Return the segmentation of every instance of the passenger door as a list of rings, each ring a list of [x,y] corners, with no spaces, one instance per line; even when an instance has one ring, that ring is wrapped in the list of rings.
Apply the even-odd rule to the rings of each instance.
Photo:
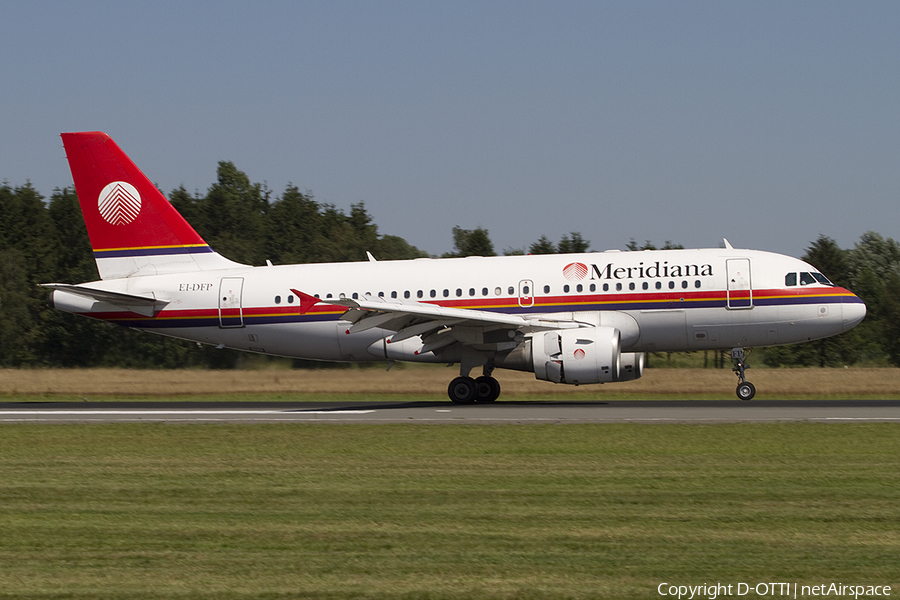
[[[753,307],[752,288],[750,265],[750,258],[726,259],[727,283],[727,307],[730,309],[748,309]]]
[[[225,328],[243,327],[242,312],[242,294],[243,278],[229,277],[221,278],[219,294],[219,313],[220,327]]]

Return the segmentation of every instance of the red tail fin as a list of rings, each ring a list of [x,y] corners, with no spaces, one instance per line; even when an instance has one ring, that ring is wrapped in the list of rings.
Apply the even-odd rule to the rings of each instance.
[[[233,267],[238,265],[215,253],[109,136],[101,132],[62,133],[68,160],[100,274],[103,279]]]

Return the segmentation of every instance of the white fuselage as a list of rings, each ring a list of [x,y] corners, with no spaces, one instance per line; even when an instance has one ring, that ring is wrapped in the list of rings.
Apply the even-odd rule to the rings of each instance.
[[[831,336],[855,326],[865,315],[865,305],[849,291],[805,277],[816,270],[798,259],[771,253],[730,248],[548,255],[245,267],[104,280],[83,285],[97,289],[153,297],[167,302],[163,309],[149,316],[57,289],[52,300],[57,308],[164,335],[236,349],[290,357],[331,361],[371,361],[395,359],[429,362],[456,360],[451,350],[419,353],[409,344],[391,354],[383,342],[394,333],[377,327],[350,334],[342,316],[348,308],[328,304],[329,299],[381,298],[392,304],[430,303],[448,307],[531,316],[540,315],[619,329],[622,352],[680,351],[789,344]],[[318,297],[320,303],[302,309],[293,289]]]

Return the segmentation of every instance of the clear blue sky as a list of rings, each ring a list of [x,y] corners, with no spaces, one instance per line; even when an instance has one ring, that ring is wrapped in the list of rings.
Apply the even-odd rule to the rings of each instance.
[[[362,200],[383,234],[397,235],[433,254],[452,249],[451,226],[487,228],[498,251],[579,230],[595,250],[624,247],[629,239],[678,242],[690,247],[716,246],[724,236],[735,245],[799,255],[822,233],[850,248],[867,229],[900,238],[900,2],[525,2],[484,1],[74,2],[5,2],[0,27],[0,178],[17,187],[29,180],[44,195],[72,183],[58,134],[64,131],[105,130],[166,193],[180,185],[203,194],[215,178],[218,160],[228,160],[279,196],[289,182],[344,210]]]

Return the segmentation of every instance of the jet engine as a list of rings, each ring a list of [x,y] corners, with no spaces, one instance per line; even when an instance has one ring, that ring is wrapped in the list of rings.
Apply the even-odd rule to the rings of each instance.
[[[634,380],[642,376],[644,362],[644,353],[620,353],[620,331],[614,327],[599,326],[541,332],[533,335],[531,341],[531,365],[537,379],[574,385]]]

